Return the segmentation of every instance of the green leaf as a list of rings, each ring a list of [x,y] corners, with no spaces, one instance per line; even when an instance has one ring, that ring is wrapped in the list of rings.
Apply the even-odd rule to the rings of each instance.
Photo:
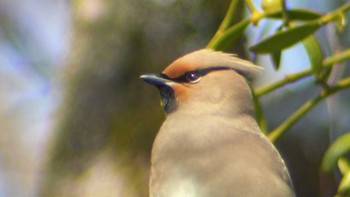
[[[291,46],[302,40],[306,37],[315,32],[321,25],[320,23],[316,21],[317,22],[312,22],[299,26],[295,26],[288,29],[284,31],[278,32],[271,36],[263,40],[259,43],[250,47],[250,51],[251,50],[257,53],[271,53],[276,52]]]
[[[245,19],[243,20],[231,27],[225,31],[220,35],[217,36],[217,39],[213,40],[209,43],[207,47],[216,50],[222,50],[226,49],[231,46],[232,46],[235,41],[242,35],[246,28],[250,23],[250,21],[249,19]]]
[[[350,195],[350,171],[347,171],[344,175],[339,184],[338,191],[338,195],[345,196],[346,196]]]
[[[281,51],[278,51],[271,54],[271,55],[274,67],[276,70],[279,70],[281,58]]]
[[[343,157],[342,157],[338,159],[338,165],[339,171],[342,172],[340,173],[344,175],[346,172],[350,171],[350,161],[347,159]]]
[[[337,20],[336,21],[336,25],[337,29],[339,32],[343,32],[345,29],[345,27],[347,23],[347,19],[345,13],[339,13],[339,16]]]
[[[305,48],[309,58],[311,65],[312,71],[316,78],[318,78],[322,70],[323,54],[321,47],[314,35],[311,35],[306,38],[303,41],[304,48]]]
[[[278,51],[271,54],[272,61],[275,69],[275,70],[279,70],[281,58],[281,55],[282,51]],[[276,32],[281,32],[283,28],[283,25],[279,26]]]
[[[315,20],[321,17],[322,15],[316,12],[313,12],[309,10],[303,9],[291,9],[287,11],[289,19],[289,20],[293,20],[306,21]],[[283,18],[282,14],[279,10],[279,12],[269,13],[266,14],[266,17],[270,18],[274,18],[281,19]]]
[[[350,151],[350,132],[347,133],[341,136],[333,143],[330,146],[326,152],[323,158],[321,166],[321,169],[326,172],[331,172],[332,170],[335,166],[336,165],[339,158]]]

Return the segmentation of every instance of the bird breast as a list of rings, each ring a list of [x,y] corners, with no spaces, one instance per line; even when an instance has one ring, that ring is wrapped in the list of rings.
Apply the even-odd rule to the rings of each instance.
[[[190,119],[178,118],[176,122],[171,121],[171,117],[167,117],[155,141],[152,153],[152,164],[150,185],[151,191],[157,191],[156,194],[161,194],[160,190],[169,195],[158,195],[161,196],[172,196],[167,192],[174,191],[174,196],[252,196],[251,191],[253,194],[262,193],[258,196],[291,196],[291,184],[289,179],[289,175],[285,168],[283,161],[275,149],[264,136],[256,131],[251,131],[256,129],[255,124],[249,129],[247,126],[240,128],[239,121],[226,122],[218,118],[212,117],[210,121],[199,121],[197,116]],[[189,195],[179,195],[184,192]],[[265,184],[268,180],[269,185]]]

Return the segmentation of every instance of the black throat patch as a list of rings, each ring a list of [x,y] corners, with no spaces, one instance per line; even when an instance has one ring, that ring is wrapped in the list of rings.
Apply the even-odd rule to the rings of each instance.
[[[158,86],[158,87],[162,101],[162,106],[165,113],[167,114],[175,110],[176,106],[175,97],[174,92],[172,88],[166,85],[161,85],[163,86]]]

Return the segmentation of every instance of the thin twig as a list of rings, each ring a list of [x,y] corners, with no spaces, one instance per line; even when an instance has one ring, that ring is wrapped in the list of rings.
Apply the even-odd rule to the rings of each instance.
[[[295,112],[268,135],[268,138],[273,142],[274,142],[284,133],[291,127],[302,117],[312,109],[321,101],[331,95],[337,92],[346,88],[350,87],[350,77],[344,79],[339,81],[336,85],[329,87],[329,89],[322,91],[320,95],[311,100],[308,101],[303,105]]]
[[[301,79],[312,75],[312,72],[311,67],[310,69],[306,69],[306,70],[291,74],[285,76],[285,78],[273,83],[268,85],[264,87],[259,88],[255,90],[255,95],[258,97],[262,96],[283,86]],[[350,49],[348,49],[340,53],[334,55],[324,60],[322,66],[324,69],[333,66],[333,64],[337,63],[350,59]]]
[[[209,42],[207,46],[207,48],[213,48],[210,46],[213,46],[216,42],[217,38],[219,38],[223,33],[224,32],[232,25],[234,16],[235,13],[239,2],[239,0],[232,0],[224,18],[218,29],[212,38]]]

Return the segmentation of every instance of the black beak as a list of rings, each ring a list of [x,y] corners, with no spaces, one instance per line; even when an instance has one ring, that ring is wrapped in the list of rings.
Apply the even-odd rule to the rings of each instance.
[[[146,82],[157,87],[160,93],[160,94],[162,101],[162,105],[164,110],[166,114],[169,113],[175,109],[176,107],[174,95],[174,92],[171,86],[171,83],[175,83],[173,81],[169,79],[166,75],[162,74],[154,75],[156,74],[149,74],[145,75],[139,76],[141,77],[139,78]]]
[[[141,75],[140,78],[141,79],[146,82],[150,84],[158,87],[161,86],[165,86],[163,85],[169,86],[169,83],[173,82],[167,78],[166,77],[166,76],[160,74],[158,75],[152,74],[148,74],[146,75]]]

